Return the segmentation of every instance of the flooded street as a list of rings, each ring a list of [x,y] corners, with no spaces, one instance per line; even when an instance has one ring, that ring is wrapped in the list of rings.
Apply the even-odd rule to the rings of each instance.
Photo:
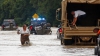
[[[20,39],[20,35],[16,34],[16,31],[0,31],[0,56],[96,56],[92,54],[94,54],[94,48],[79,48],[77,47],[69,48],[66,46],[64,46],[60,45],[60,41],[61,40],[57,39],[56,32],[57,28],[52,28],[53,33],[51,34],[53,35],[30,35],[30,38],[31,46],[21,46]]]

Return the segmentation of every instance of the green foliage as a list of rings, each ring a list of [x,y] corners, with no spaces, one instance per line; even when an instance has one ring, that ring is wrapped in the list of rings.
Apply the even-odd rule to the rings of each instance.
[[[45,17],[47,20],[49,22],[53,25],[57,23],[58,23],[56,19],[55,21],[55,15],[57,14],[55,14],[57,7],[58,9],[61,5],[61,0],[0,0],[0,22],[2,22],[2,20],[6,18],[11,19],[15,19],[15,21],[16,21],[18,25],[23,25],[21,24],[25,23],[29,24],[30,23],[30,19],[31,19],[33,14],[36,13],[41,17]]]

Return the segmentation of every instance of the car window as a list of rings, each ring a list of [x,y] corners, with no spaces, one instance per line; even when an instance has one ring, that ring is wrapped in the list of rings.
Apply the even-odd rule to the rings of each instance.
[[[42,21],[31,21],[31,25],[39,25],[43,23],[47,23],[46,22],[45,20],[40,20]]]

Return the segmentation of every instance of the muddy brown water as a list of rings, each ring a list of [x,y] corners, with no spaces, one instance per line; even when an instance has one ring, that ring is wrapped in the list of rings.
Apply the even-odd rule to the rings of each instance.
[[[79,47],[80,46],[71,46],[73,47],[69,46],[66,46],[60,45],[60,41],[61,40],[57,39],[56,32],[57,28],[52,28],[53,34],[51,35],[30,35],[29,39],[30,37],[31,46],[22,46],[20,42],[20,35],[16,34],[16,31],[0,31],[0,56],[97,56],[95,55],[94,54],[94,49],[92,46],[91,48],[89,47],[84,46],[86,47],[83,46]]]

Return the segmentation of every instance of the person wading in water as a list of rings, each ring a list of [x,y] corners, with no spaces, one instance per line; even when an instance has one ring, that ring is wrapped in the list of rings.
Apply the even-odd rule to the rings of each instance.
[[[29,28],[28,30],[26,24],[24,24],[22,29],[17,31],[17,34],[21,34],[21,36],[20,40],[22,45],[27,44],[29,44],[29,40],[30,42],[29,37],[30,33]]]

